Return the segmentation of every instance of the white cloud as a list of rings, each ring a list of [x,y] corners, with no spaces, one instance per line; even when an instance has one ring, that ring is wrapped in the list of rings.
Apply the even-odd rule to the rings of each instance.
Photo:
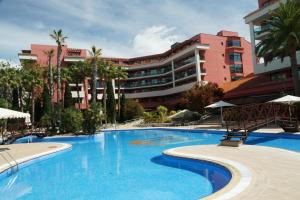
[[[163,25],[161,26],[155,26],[149,27],[143,30],[134,37],[133,42],[133,48],[138,54],[143,55],[159,53],[163,52],[169,49],[172,44],[178,41],[181,37],[178,35],[174,33],[175,27],[169,28]]]

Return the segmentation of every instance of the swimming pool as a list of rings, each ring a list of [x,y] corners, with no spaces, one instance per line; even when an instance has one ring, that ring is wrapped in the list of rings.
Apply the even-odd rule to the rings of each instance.
[[[38,162],[23,168],[17,173],[11,176],[0,179],[0,191],[1,199],[118,199],[176,199],[197,199],[208,195],[218,190],[228,183],[231,177],[229,171],[219,165],[186,159],[180,159],[161,155],[162,150],[182,146],[200,144],[218,144],[223,132],[203,131],[164,130],[158,129],[146,130],[114,131],[89,137],[64,137],[37,139],[33,139],[33,142],[63,142],[73,144],[72,149],[49,159]],[[275,138],[262,134],[249,137],[248,143],[283,148],[300,152],[300,139],[296,137],[281,136]],[[24,138],[17,142],[26,142],[29,138]]]

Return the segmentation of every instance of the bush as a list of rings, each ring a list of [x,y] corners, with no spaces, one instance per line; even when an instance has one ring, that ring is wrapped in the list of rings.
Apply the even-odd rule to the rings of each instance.
[[[173,110],[171,111],[170,111],[169,115],[171,116],[177,113],[177,112]]]
[[[135,101],[131,100],[127,100],[129,101],[126,101],[125,106],[125,120],[129,120],[137,118],[143,116],[144,110],[143,106],[139,103]]]
[[[161,124],[162,123],[166,120],[167,112],[168,114],[168,109],[166,107],[162,106],[158,106],[156,110],[157,110],[158,116],[158,120]]]
[[[48,114],[44,114],[41,119],[42,127],[46,127],[47,128],[51,127],[52,123],[52,119],[51,118]]]
[[[144,123],[157,123],[159,118],[157,113],[156,111],[153,111],[149,112],[145,112],[143,115]]]
[[[73,108],[66,108],[62,114],[62,121],[61,128],[63,132],[68,133],[77,133],[80,131],[81,131],[83,120],[83,116],[81,112],[81,111],[78,110]]]
[[[99,127],[100,127],[102,120],[103,116],[102,113],[101,109],[102,111],[101,103],[92,103],[90,109],[84,111],[83,115],[84,119],[83,127],[83,131],[86,133],[94,134]]]

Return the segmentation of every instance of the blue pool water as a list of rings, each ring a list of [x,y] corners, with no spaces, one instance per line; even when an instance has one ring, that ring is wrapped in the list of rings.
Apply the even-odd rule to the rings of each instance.
[[[180,146],[206,144],[218,144],[223,132],[166,130],[155,129],[151,130],[115,131],[93,136],[37,139],[25,138],[18,140],[19,143],[26,142],[31,139],[35,142],[62,142],[72,144],[73,148],[48,159],[36,162],[23,168],[18,172],[7,177],[0,178],[0,199],[100,199],[145,200],[149,199],[180,200],[197,199],[208,195],[222,188],[229,182],[231,175],[224,167],[210,163],[161,155],[163,150]],[[263,135],[251,136],[248,140],[248,144],[277,147],[300,152],[300,139],[296,137],[270,137]]]

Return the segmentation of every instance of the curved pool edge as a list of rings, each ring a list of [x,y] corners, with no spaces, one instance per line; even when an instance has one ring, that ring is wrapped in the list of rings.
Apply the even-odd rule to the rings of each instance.
[[[179,151],[180,149],[190,147],[188,146],[183,146],[185,147],[180,147],[169,149],[163,151],[163,154],[170,156],[179,157],[183,158],[199,160],[214,163],[222,166],[229,170],[232,176],[232,177],[228,184],[224,187],[218,191],[206,197],[200,199],[209,200],[225,200],[230,199],[236,196],[245,190],[250,184],[252,179],[250,170],[245,166],[237,162],[230,160],[222,158],[211,156],[207,156],[199,154],[185,153]]]
[[[43,145],[48,145],[49,150],[35,153],[17,158],[15,160],[16,161],[18,165],[18,169],[21,169],[25,167],[40,161],[45,160],[52,157],[64,152],[64,151],[68,150],[72,148],[72,146],[71,144],[63,143],[54,143],[48,142],[50,143],[39,143]],[[13,161],[10,163],[14,165],[12,166],[10,164],[6,163],[0,165],[0,179],[4,178],[10,175],[8,173],[12,168],[16,167],[14,164],[14,161]],[[52,145],[59,145],[59,146],[55,148],[50,148],[54,146]],[[36,143],[32,143],[30,144],[34,144]]]

